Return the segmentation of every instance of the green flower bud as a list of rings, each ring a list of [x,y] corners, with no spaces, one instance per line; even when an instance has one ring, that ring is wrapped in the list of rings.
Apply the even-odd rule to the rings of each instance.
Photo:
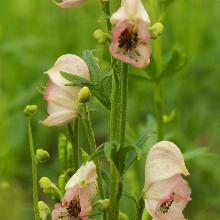
[[[43,177],[39,180],[39,184],[45,194],[49,195],[53,201],[57,202],[61,201],[61,200],[63,196],[63,195],[59,189],[57,187],[50,179],[46,177]]]
[[[94,31],[93,35],[94,39],[95,39],[99,42],[97,43],[101,43],[101,44],[106,42],[111,39],[111,35],[110,35],[102,30],[100,29],[96,29],[98,30]]]
[[[109,207],[110,201],[109,199],[102,199],[104,200],[99,200],[98,199],[97,204],[100,204],[103,209],[107,209]]]
[[[39,184],[42,189],[47,189],[51,188],[53,184],[50,179],[46,177],[42,177],[39,181]]]
[[[94,31],[93,36],[96,40],[98,40],[103,37],[104,33],[101,29],[98,29]]]
[[[58,143],[58,159],[63,169],[66,169],[66,153],[67,139],[65,135],[61,133],[59,134]]]
[[[44,201],[39,201],[38,203],[38,207],[41,220],[47,220],[50,215],[50,210],[46,203],[42,202]]]
[[[129,220],[128,216],[124,213],[122,212],[120,212],[119,216],[119,220]]]
[[[58,182],[58,186],[59,190],[63,193],[65,192],[65,186],[67,182],[67,176],[64,172],[64,174],[61,174],[59,177]]]
[[[73,165],[73,153],[72,146],[70,142],[68,142],[66,150],[67,150],[67,156],[66,154],[67,158],[66,157],[67,164],[67,168],[71,168]]]
[[[80,93],[79,91],[78,99],[80,103],[87,103],[90,99],[91,95],[90,91],[88,87],[84,86],[85,87],[81,88]]]
[[[30,117],[36,112],[38,108],[37,105],[27,105],[24,109],[24,113],[26,117]]]
[[[156,23],[150,27],[148,29],[151,34],[151,38],[154,39],[156,39],[160,37],[164,29],[164,27],[162,23],[158,22],[159,23]]]
[[[36,156],[37,158],[40,163],[44,163],[48,161],[50,157],[49,153],[46,151],[42,149],[37,149],[36,152]]]

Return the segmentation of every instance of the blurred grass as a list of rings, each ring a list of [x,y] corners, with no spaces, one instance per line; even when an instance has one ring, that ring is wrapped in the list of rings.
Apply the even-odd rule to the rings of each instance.
[[[40,109],[33,121],[34,138],[37,147],[44,147],[50,151],[52,157],[48,165],[40,166],[40,176],[47,175],[55,180],[59,170],[56,164],[56,139],[59,129],[47,129],[37,122],[46,116],[46,104],[42,99],[39,89],[43,86],[45,79],[43,73],[51,66],[58,56],[67,53],[74,53],[80,55],[83,49],[97,49],[97,56],[104,62],[107,56],[107,47],[101,47],[92,39],[92,34],[95,29],[105,26],[104,20],[98,2],[90,1],[81,7],[71,10],[62,10],[56,7],[52,1],[40,0],[36,1],[20,0],[10,3],[2,0],[0,10],[0,132],[1,145],[0,150],[0,201],[1,219],[11,220],[15,219],[19,220],[32,219],[31,169],[27,143],[25,119],[22,112],[25,105],[31,103],[38,104]],[[209,1],[201,0],[178,0],[169,8],[165,22],[165,31],[162,37],[164,54],[173,48],[179,48],[188,55],[188,64],[180,73],[165,82],[163,86],[167,113],[175,109],[177,114],[175,120],[165,127],[167,135],[180,146],[184,152],[194,149],[206,147],[209,151],[186,162],[192,176],[187,178],[192,186],[192,201],[186,209],[186,214],[189,219],[198,220],[218,220],[220,216],[220,187],[220,138],[219,134],[220,124],[220,104],[219,100],[220,94],[219,84],[220,80],[220,32],[219,28],[220,18],[220,2],[216,0]],[[152,87],[148,82],[130,77],[129,88],[129,138],[136,139],[147,130],[151,132],[155,124],[151,114],[154,110],[152,94]],[[144,158],[127,173],[126,191],[132,189],[134,193],[142,188],[144,180]],[[108,123],[107,112],[94,101],[94,105],[99,111],[94,111],[93,120],[98,142],[105,140],[108,132]],[[127,203],[123,200],[123,210],[129,213],[132,220],[134,215],[134,211],[131,200]],[[11,201],[13,205],[13,213],[9,204],[5,201]],[[41,194],[41,198],[48,199]],[[150,145],[150,139],[147,145]]]

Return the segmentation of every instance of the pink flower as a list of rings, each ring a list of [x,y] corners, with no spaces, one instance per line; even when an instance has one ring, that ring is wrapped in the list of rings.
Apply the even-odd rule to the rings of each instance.
[[[65,187],[66,191],[63,199],[60,203],[56,204],[54,209],[52,213],[52,219],[55,220],[88,220],[88,215],[90,211],[91,213],[92,208],[91,205],[91,201],[95,196],[97,191],[96,188],[96,180],[97,176],[96,171],[96,167],[94,163],[93,162],[89,162],[84,165],[72,176],[68,182]]]
[[[79,5],[85,1],[83,0],[61,0],[61,2],[55,2],[58,7],[63,8],[68,8],[75,7]]]
[[[185,175],[189,175],[188,169],[186,169],[182,153],[176,145],[170,142],[166,141],[161,141],[153,146],[148,155],[145,168],[145,201],[146,207],[154,220],[185,220],[184,216],[182,212],[191,198],[190,199],[191,190],[186,181],[182,178],[181,174]]]
[[[112,42],[110,48],[112,55],[116,58],[122,61],[130,64],[136,67],[141,68],[149,64],[151,51],[149,44],[150,39],[150,35],[147,29],[150,23],[149,17],[141,1],[142,0],[122,0],[122,4],[118,11],[113,14],[111,18],[111,22],[115,27],[112,32]]]
[[[78,102],[77,100],[80,89],[79,87],[75,87],[65,86],[69,82],[61,76],[60,72],[66,72],[83,77],[89,80],[89,71],[87,66],[85,62],[79,57],[75,55],[68,54],[62,56],[58,58],[53,67],[46,72],[48,74],[49,78],[44,94],[44,98],[48,103],[48,108],[47,108],[49,115],[42,123],[47,126],[60,126],[65,124],[71,121],[76,117],[77,113]]]

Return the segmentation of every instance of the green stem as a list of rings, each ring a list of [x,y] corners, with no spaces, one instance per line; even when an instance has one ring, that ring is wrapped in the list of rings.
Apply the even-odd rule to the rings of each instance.
[[[69,137],[72,145],[73,157],[73,167],[74,173],[78,170],[79,166],[79,140],[78,123],[78,118],[76,118],[75,121],[74,126],[74,130],[70,122],[68,125],[68,127]]]
[[[111,102],[110,122],[110,141],[116,142],[119,134],[119,111],[120,105],[119,107],[120,101],[120,90],[119,71],[119,65],[117,61],[115,60],[113,60],[112,64],[113,68],[112,83]]]
[[[120,135],[119,142],[121,146],[123,146],[125,141],[125,136],[126,124],[127,106],[127,100],[128,82],[128,78],[127,74],[128,70],[128,65],[124,63],[122,63],[122,67],[120,83],[120,94],[121,98],[120,109]]]
[[[104,12],[105,15],[107,28],[109,33],[111,32],[111,28],[110,17],[110,2],[109,0],[105,1],[107,0],[101,0],[102,8]]]
[[[91,153],[95,153],[96,149],[96,146],[94,133],[92,128],[90,116],[87,104],[83,104],[83,112],[82,117],[83,123],[86,133],[90,147]],[[100,164],[98,160],[96,159],[94,159],[94,163],[96,164],[96,168],[98,177],[98,188],[100,196],[101,199],[105,199],[103,188],[101,172]],[[106,219],[106,214],[104,211],[104,215],[103,218]]]
[[[120,80],[120,84],[119,88],[120,88],[120,91],[119,95],[117,90],[117,96],[120,96],[120,101],[119,105],[120,114],[118,115],[119,121],[119,123],[118,128],[119,126],[118,139],[116,136],[116,141],[121,145],[119,146],[123,147],[125,140],[126,121],[127,103],[128,80],[127,76],[128,66],[128,65],[124,63],[122,65]],[[117,220],[119,219],[120,205],[120,200],[122,195],[123,187],[123,165],[121,166],[121,170],[119,174],[119,172],[116,168],[112,161],[111,168],[111,185],[110,198],[109,219],[110,220],[112,219]],[[114,106],[111,107],[114,108]]]
[[[162,96],[161,85],[159,81],[156,81],[154,87],[154,99],[156,111],[157,123],[157,137],[158,141],[163,140],[164,136],[164,131],[163,114],[163,100]]]
[[[134,220],[141,220],[142,218],[143,213],[145,205],[143,198],[140,198],[140,199],[137,204],[137,208],[136,219]]]
[[[35,152],[33,144],[33,139],[31,125],[31,117],[27,117],[27,127],[28,131],[29,145],[31,158],[32,164],[32,171],[33,189],[33,200],[34,204],[35,220],[40,220],[38,205],[38,190],[37,173],[37,160],[35,154]]]

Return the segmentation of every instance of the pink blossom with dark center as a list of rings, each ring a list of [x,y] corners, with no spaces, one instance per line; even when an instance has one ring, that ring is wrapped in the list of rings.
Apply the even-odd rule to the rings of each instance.
[[[111,22],[114,26],[112,33],[112,42],[110,48],[110,50],[113,56],[114,57],[124,62],[132,65],[139,68],[142,68],[148,64],[149,64],[151,51],[149,43],[151,37],[148,31],[148,26],[150,23],[149,17],[140,0],[123,0],[122,3],[121,8],[117,9],[119,10],[113,14],[111,18]]]
[[[68,182],[65,187],[66,191],[63,199],[60,203],[56,204],[52,213],[52,220],[88,220],[88,215],[92,209],[91,205],[91,201],[95,196],[97,192],[96,185],[96,179],[97,177],[95,164],[93,162],[89,162],[84,165],[72,176]]]
[[[153,146],[148,155],[145,168],[145,204],[148,211],[150,213],[154,220],[186,220],[183,214],[183,210],[191,199],[190,197],[191,193],[191,190],[187,182],[182,178],[181,174],[185,175],[189,175],[189,173],[185,166],[184,160],[181,152],[178,147],[174,144],[170,142],[166,141],[161,141]]]

